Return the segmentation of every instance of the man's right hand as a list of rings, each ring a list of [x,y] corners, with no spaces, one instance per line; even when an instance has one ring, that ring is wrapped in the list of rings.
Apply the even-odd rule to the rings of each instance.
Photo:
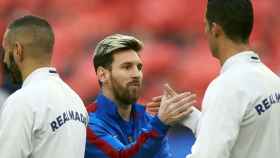
[[[195,97],[196,99],[196,95],[189,92],[178,94],[171,95],[170,92],[170,87],[167,85],[166,85],[164,90],[164,94],[162,97],[161,103],[158,114],[159,119],[165,124],[167,125],[171,125],[179,121],[184,118],[191,113],[193,109],[192,108],[196,102]]]

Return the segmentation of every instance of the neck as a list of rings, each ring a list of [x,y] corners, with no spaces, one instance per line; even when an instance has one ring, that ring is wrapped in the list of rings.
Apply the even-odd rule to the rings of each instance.
[[[106,88],[103,87],[102,89],[103,95],[110,99],[111,100],[118,105],[117,106],[117,107],[119,115],[121,116],[123,120],[129,121],[130,120],[130,116],[132,107],[131,105],[126,105],[117,100],[113,94],[112,90],[110,90]]]
[[[250,50],[249,45],[245,43],[235,43],[230,40],[229,40],[225,42],[220,45],[219,50],[219,54],[218,58],[219,60],[221,65],[223,65],[226,60],[232,56],[239,53],[240,52]]]
[[[121,107],[123,106],[118,106],[118,110],[119,114],[122,118],[124,120],[129,121],[130,120],[130,116],[132,108],[132,107],[130,104],[129,106],[125,106]]]
[[[35,70],[42,67],[50,67],[51,65],[48,59],[42,60],[38,60],[38,59],[36,60],[32,59],[28,60],[28,58],[24,64],[23,62],[23,65],[21,69],[22,76],[23,80],[25,80],[29,74],[33,72]]]

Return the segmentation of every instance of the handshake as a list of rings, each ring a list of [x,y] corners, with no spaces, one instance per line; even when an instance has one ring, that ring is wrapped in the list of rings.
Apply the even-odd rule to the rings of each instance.
[[[150,102],[146,104],[147,109],[147,113],[148,112],[154,115],[158,114],[157,115],[162,122],[167,125],[171,125],[176,123],[186,118],[193,111],[193,107],[196,102],[196,95],[191,93],[192,92],[186,92],[178,94],[167,84],[165,84],[164,87],[164,91],[162,96],[154,97],[151,102]]]

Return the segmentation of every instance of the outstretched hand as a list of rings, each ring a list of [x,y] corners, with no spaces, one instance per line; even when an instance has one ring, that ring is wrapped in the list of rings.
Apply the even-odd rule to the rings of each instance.
[[[157,115],[159,110],[162,97],[163,96],[156,96],[158,97],[153,97],[151,102],[147,103],[146,106],[146,111],[151,114],[153,115]]]
[[[167,125],[171,125],[179,121],[184,118],[191,113],[193,109],[192,108],[196,102],[196,95],[191,93],[192,92],[187,92],[179,94],[176,93],[169,85],[165,85],[164,90],[164,94],[162,97],[159,110],[158,112],[158,116],[161,121]]]

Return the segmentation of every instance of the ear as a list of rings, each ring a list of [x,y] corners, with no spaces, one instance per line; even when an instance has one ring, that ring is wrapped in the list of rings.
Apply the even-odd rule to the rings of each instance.
[[[214,22],[210,24],[211,26],[210,27],[210,31],[213,36],[217,38],[218,37],[221,35],[222,35],[223,31],[221,26],[218,24]]]
[[[97,69],[97,75],[98,79],[102,84],[106,83],[109,79],[109,71],[103,67],[99,66]]]
[[[15,43],[15,47],[13,49],[13,54],[15,61],[20,62],[22,62],[24,58],[23,50],[23,46],[17,41]]]

